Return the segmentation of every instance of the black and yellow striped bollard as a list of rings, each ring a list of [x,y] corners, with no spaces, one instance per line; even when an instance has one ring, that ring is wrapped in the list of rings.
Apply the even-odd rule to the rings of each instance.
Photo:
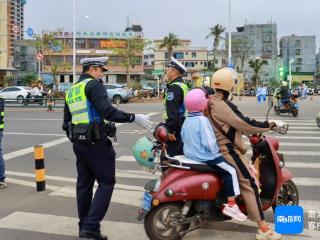
[[[44,156],[44,150],[43,146],[39,145],[41,146],[35,146],[34,149],[35,168],[36,184],[36,188],[38,192],[46,190],[45,189],[45,175]]]

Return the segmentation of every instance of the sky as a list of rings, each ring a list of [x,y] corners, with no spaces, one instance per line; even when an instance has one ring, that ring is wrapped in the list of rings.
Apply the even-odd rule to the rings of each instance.
[[[142,25],[145,38],[153,39],[160,39],[172,32],[176,34],[180,39],[191,39],[193,47],[201,47],[206,46],[211,48],[212,44],[212,39],[205,39],[209,31],[209,27],[218,24],[228,27],[228,0],[76,0],[76,31],[92,31],[121,32],[125,29],[128,15],[131,23],[138,23]],[[299,35],[315,35],[317,43],[317,52],[319,51],[320,43],[320,0],[231,0],[231,31],[236,31],[236,26],[242,26],[246,23],[251,24],[261,24],[273,22],[277,24],[278,40],[283,36],[287,36],[292,34]],[[72,31],[73,0],[27,0],[25,7],[25,29],[31,27],[35,33],[40,33],[42,29],[50,30],[54,30],[58,28],[62,28],[66,31]]]

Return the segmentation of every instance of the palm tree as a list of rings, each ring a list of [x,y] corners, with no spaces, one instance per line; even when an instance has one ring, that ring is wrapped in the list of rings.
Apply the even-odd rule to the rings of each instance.
[[[159,49],[166,48],[168,52],[168,59],[166,60],[170,61],[171,56],[172,58],[173,49],[178,46],[180,45],[179,39],[178,39],[177,35],[173,33],[169,33],[169,35],[165,37],[164,36],[163,42],[160,44]]]
[[[256,87],[260,80],[260,71],[263,66],[263,65],[267,65],[269,63],[265,60],[262,60],[258,58],[254,59],[256,60],[251,60],[248,62],[250,67],[253,71],[254,73],[252,77],[252,85]]]
[[[226,28],[219,24],[216,25],[212,27],[209,27],[210,32],[209,33],[206,37],[207,40],[210,37],[214,38],[213,39],[213,53],[214,57],[213,59],[213,63],[211,64],[214,69],[215,67],[216,55],[216,51],[219,45],[221,39],[225,39],[221,36],[223,32],[225,32]]]

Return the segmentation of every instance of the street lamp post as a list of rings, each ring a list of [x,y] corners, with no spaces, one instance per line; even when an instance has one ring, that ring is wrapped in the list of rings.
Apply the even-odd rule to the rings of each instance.
[[[228,8],[228,12],[229,18],[228,16],[229,21],[228,28],[229,28],[228,31],[229,32],[228,35],[228,64],[230,67],[232,63],[231,62],[231,56],[232,58],[231,53],[231,0],[229,0]]]
[[[291,89],[292,79],[292,74],[291,73],[292,69],[292,65],[291,65],[294,61],[294,59],[290,59],[289,62],[289,72],[288,79],[289,85],[289,89]]]
[[[76,0],[73,0],[73,83],[76,83]]]

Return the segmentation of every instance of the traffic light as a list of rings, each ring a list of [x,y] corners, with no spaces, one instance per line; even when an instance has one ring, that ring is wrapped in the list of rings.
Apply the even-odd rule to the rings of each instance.
[[[278,69],[278,73],[279,77],[283,78],[284,76],[284,67],[283,66],[279,66]]]

